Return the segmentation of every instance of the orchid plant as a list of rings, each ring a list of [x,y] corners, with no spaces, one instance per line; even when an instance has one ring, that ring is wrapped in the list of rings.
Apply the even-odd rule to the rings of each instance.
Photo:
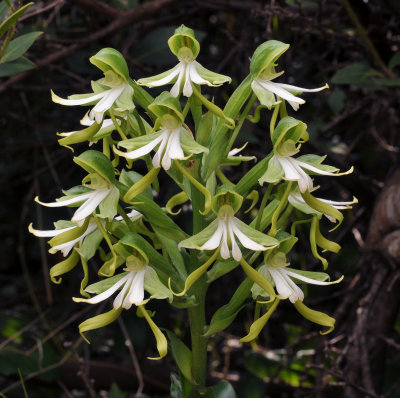
[[[284,73],[276,72],[279,58],[290,46],[274,40],[260,44],[251,59],[249,75],[235,89],[224,107],[219,107],[202,93],[203,85],[214,87],[231,82],[231,78],[210,71],[195,61],[201,49],[193,31],[182,24],[168,41],[168,45],[180,62],[174,68],[158,75],[133,81],[130,76],[127,63],[117,50],[106,47],[90,58],[90,62],[104,73],[104,77],[92,82],[93,93],[73,95],[64,100],[52,92],[53,102],[68,106],[91,106],[81,121],[85,129],[59,133],[59,144],[74,150],[78,143],[83,152],[73,161],[87,173],[81,184],[64,191],[64,196],[51,203],[36,202],[49,207],[77,207],[70,220],[55,221],[55,229],[43,231],[29,226],[30,232],[37,236],[50,238],[51,253],[61,251],[65,259],[50,269],[52,282],[60,283],[62,277],[80,264],[84,275],[80,288],[82,298],[74,297],[74,301],[94,305],[115,295],[111,310],[81,322],[78,330],[86,341],[92,329],[104,327],[118,318],[123,310],[136,311],[137,315],[145,318],[155,338],[159,360],[171,350],[180,375],[175,381],[182,397],[216,392],[206,385],[208,342],[211,336],[229,327],[241,309],[247,306],[255,306],[254,321],[241,341],[255,340],[282,300],[289,300],[303,317],[321,326],[323,334],[333,331],[335,320],[328,315],[306,306],[302,283],[326,286],[340,281],[329,281],[328,273],[305,269],[293,260],[290,266],[291,252],[297,241],[296,228],[301,223],[309,230],[311,252],[326,270],[328,261],[318,250],[337,252],[341,246],[322,235],[319,224],[323,214],[338,225],[344,220],[340,210],[350,209],[357,199],[342,202],[316,198],[313,193],[318,176],[338,176],[352,172],[339,173],[338,168],[324,164],[325,157],[312,154],[301,154],[301,145],[309,139],[307,124],[287,114],[286,101],[295,111],[305,102],[298,93],[322,91],[327,85],[314,89],[306,89],[273,81]],[[233,148],[245,120],[258,124],[261,109],[272,111],[267,139],[273,147],[269,154],[265,144],[263,159],[238,154],[243,148]],[[191,342],[189,347],[170,331],[163,333],[168,325],[156,325],[148,308],[152,299],[167,299],[172,306],[188,312]],[[218,278],[229,278],[229,273],[239,265],[243,272],[243,281],[234,294],[209,320],[205,318],[207,288]],[[158,179],[161,175],[175,185],[178,193],[167,199],[159,189]],[[226,175],[244,162],[250,162],[247,173],[234,183]],[[191,230],[179,226],[174,216],[183,210],[192,216]],[[143,87],[159,87],[173,83],[173,88],[153,98]],[[96,256],[101,260],[96,275],[89,273],[88,261]],[[138,166],[148,168],[144,176],[138,173]],[[87,150],[84,143],[94,146]]]

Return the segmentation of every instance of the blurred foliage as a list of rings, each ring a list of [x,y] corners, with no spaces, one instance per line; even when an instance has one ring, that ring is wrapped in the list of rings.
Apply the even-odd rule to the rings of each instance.
[[[27,8],[3,33],[0,62],[1,128],[2,139],[0,169],[2,178],[0,290],[0,389],[8,398],[24,396],[17,370],[22,372],[29,397],[131,397],[138,390],[137,376],[119,322],[92,333],[90,347],[79,338],[77,325],[95,310],[72,303],[70,297],[76,295],[80,275],[72,274],[59,285],[51,285],[47,273],[50,265],[62,259],[47,256],[45,244],[27,234],[27,225],[31,222],[40,229],[51,228],[50,220],[66,214],[60,209],[41,209],[32,202],[37,194],[44,201],[52,201],[63,189],[74,185],[83,178],[79,170],[71,168],[71,152],[58,146],[56,132],[76,130],[82,113],[53,104],[50,99],[50,88],[62,96],[88,91],[91,81],[100,77],[87,59],[104,46],[119,48],[127,59],[132,77],[137,79],[158,73],[175,62],[167,47],[166,40],[175,27],[183,23],[193,28],[201,43],[200,63],[233,78],[232,85],[206,91],[220,105],[248,73],[249,59],[257,45],[266,40],[275,39],[292,44],[280,61],[286,72],[282,82],[307,87],[318,87],[328,82],[331,89],[316,95],[304,96],[308,103],[294,115],[309,124],[310,142],[303,149],[330,156],[330,162],[345,170],[353,163],[356,171],[351,176],[322,183],[320,195],[336,200],[348,200],[354,191],[361,204],[345,214],[345,229],[336,237],[343,250],[331,258],[330,269],[332,280],[344,273],[344,283],[327,288],[311,287],[307,293],[309,305],[332,315],[352,293],[354,307],[361,293],[348,290],[355,275],[363,278],[361,261],[373,205],[387,178],[399,165],[400,5],[394,0],[356,0],[351,2],[353,10],[378,56],[373,53],[344,6],[345,1],[301,0],[250,1],[206,0],[199,2],[172,0],[159,11],[151,11],[159,0],[79,0],[63,1],[37,1],[34,5],[21,1],[0,2],[0,18],[3,22],[19,9]],[[343,397],[346,384],[344,344],[352,326],[351,316],[341,315],[334,334],[321,338],[317,327],[303,321],[290,305],[282,304],[263,331],[255,345],[242,345],[238,341],[245,333],[253,314],[242,310],[226,334],[213,336],[210,349],[210,396],[233,398],[232,383],[238,397]],[[144,378],[144,397],[166,397],[169,391],[171,362],[167,359],[155,363],[145,358],[152,355],[152,336],[143,320],[136,318],[134,311],[125,313],[122,318]],[[385,384],[381,393],[388,397],[400,397],[398,386],[400,329],[398,321],[385,338],[391,343],[381,370]],[[221,277],[209,292],[208,320],[220,304],[227,301],[244,277],[238,270],[229,284]],[[160,302],[148,307],[156,313],[157,323],[182,334],[187,343],[185,312],[171,312]],[[244,152],[259,155],[265,148],[264,129],[245,124],[238,143],[250,142]],[[132,10],[141,10],[150,7],[133,23],[118,27],[119,21]],[[301,241],[291,263],[317,265],[303,253]],[[183,387],[175,376],[171,396],[181,397]],[[159,181],[167,198],[176,192],[172,185]],[[363,386],[356,383],[353,396],[363,396]],[[270,117],[262,113],[266,127]],[[185,222],[185,214],[176,217]],[[300,228],[300,236],[308,232]]]

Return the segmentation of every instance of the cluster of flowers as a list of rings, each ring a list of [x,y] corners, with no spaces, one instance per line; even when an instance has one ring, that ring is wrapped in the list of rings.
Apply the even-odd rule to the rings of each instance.
[[[297,241],[295,234],[296,223],[292,223],[290,233],[286,232],[292,211],[297,208],[305,216],[297,222],[310,223],[310,244],[312,253],[326,268],[327,262],[317,249],[338,252],[340,246],[322,236],[318,225],[323,214],[331,221],[340,223],[344,217],[338,210],[350,208],[357,201],[339,202],[316,198],[310,193],[316,190],[311,175],[339,176],[338,170],[323,163],[324,157],[309,154],[295,157],[308,137],[306,124],[286,114],[286,101],[296,111],[305,101],[296,95],[302,92],[323,90],[326,86],[310,90],[273,81],[284,72],[275,72],[277,59],[290,47],[278,41],[267,41],[257,48],[250,62],[250,73],[234,92],[223,110],[206,98],[201,92],[201,85],[219,86],[232,80],[228,77],[215,73],[205,68],[196,61],[200,48],[192,30],[182,25],[167,42],[179,61],[178,65],[159,75],[134,81],[130,78],[126,62],[118,51],[107,47],[90,58],[90,62],[103,71],[105,77],[92,83],[93,93],[73,95],[64,100],[52,92],[52,101],[64,105],[88,105],[92,107],[81,121],[84,130],[59,133],[59,144],[69,147],[77,143],[102,144],[102,151],[88,150],[74,158],[74,162],[88,173],[80,185],[64,191],[64,196],[51,203],[38,203],[50,207],[72,206],[78,207],[70,220],[56,221],[54,230],[43,231],[28,227],[33,234],[40,237],[50,237],[51,254],[60,251],[65,259],[50,270],[52,282],[61,283],[61,276],[81,263],[85,274],[81,287],[82,298],[73,298],[78,302],[95,304],[108,298],[118,291],[110,311],[85,321],[80,326],[81,333],[106,325],[116,319],[123,310],[136,306],[139,315],[145,317],[155,336],[160,358],[166,354],[167,346],[166,339],[144,306],[151,299],[166,299],[180,308],[191,305],[190,290],[194,283],[210,283],[240,265],[246,274],[246,279],[238,290],[235,298],[214,315],[205,335],[210,335],[227,327],[250,294],[266,311],[256,319],[243,341],[250,341],[258,335],[281,300],[288,299],[304,317],[332,330],[335,319],[303,305],[304,293],[298,284],[330,285],[327,273],[302,270],[289,267],[287,256]],[[231,148],[246,117],[258,101],[257,113],[262,108],[273,109],[270,132],[273,150],[234,185],[225,175],[221,167],[237,165],[255,158],[238,155],[240,149]],[[168,200],[163,209],[153,199],[153,190],[157,188],[160,169],[164,170],[181,191]],[[189,235],[172,220],[173,208],[190,200],[193,210],[193,234]],[[104,263],[97,273],[105,278],[88,286],[88,262],[97,252]],[[249,208],[254,219],[248,224],[236,218],[246,201],[251,201]],[[142,87],[157,87],[173,83],[170,91],[163,91],[155,100]],[[137,159],[144,160],[148,172],[143,176],[131,169]],[[253,210],[266,183],[268,184],[257,212]],[[198,279],[207,272],[207,282]],[[121,158],[125,158],[124,167],[119,169]],[[194,134],[187,125],[191,123],[195,126]],[[114,274],[122,266],[123,272]],[[224,317],[231,321],[219,322]],[[189,110],[192,118],[188,121]]]

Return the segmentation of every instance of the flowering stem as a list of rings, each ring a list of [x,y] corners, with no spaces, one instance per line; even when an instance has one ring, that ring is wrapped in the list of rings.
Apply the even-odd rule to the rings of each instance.
[[[110,116],[116,129],[121,137],[122,140],[126,140],[127,138],[123,131],[122,130],[116,118],[112,109],[110,107],[109,112]]]
[[[277,228],[277,221],[280,214],[282,210],[287,203],[287,199],[290,192],[290,190],[292,186],[292,182],[290,181],[287,186],[285,191],[280,201],[279,205],[275,211],[272,217],[271,224],[271,228],[269,234],[270,236],[274,237],[278,231]]]
[[[132,221],[127,215],[125,211],[119,203],[118,205],[118,213],[121,215],[125,222],[131,232],[135,232]]]

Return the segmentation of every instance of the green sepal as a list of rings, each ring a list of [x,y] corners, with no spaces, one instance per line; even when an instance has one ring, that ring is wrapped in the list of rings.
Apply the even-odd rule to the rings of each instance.
[[[94,173],[99,175],[109,182],[111,184],[115,184],[115,176],[114,169],[110,160],[102,153],[98,151],[94,150],[89,150],[84,152],[80,155],[78,157],[74,157],[72,160],[84,169],[89,173]]]
[[[163,358],[167,353],[168,349],[168,345],[166,337],[164,335],[151,318],[148,312],[144,307],[143,305],[139,306],[138,307],[138,315],[140,315],[144,317],[148,323],[153,333],[156,340],[157,348],[159,354],[159,358],[152,357],[148,357],[148,359],[155,360],[157,360]]]
[[[174,360],[183,376],[192,384],[196,384],[192,374],[192,364],[193,366],[192,352],[175,334],[168,330],[166,330],[167,335],[169,340],[172,354]]]
[[[278,105],[281,103],[281,100],[276,100],[275,94],[268,90],[267,90],[263,87],[256,81],[252,81],[251,87],[254,93],[258,99],[262,107],[267,107],[269,110]],[[252,121],[252,119],[249,120]]]
[[[324,156],[320,156],[313,154],[306,154],[300,156],[296,158],[298,161],[301,161],[317,168],[322,171],[333,173],[335,173],[338,175],[344,175],[352,172],[352,167],[349,171],[341,173],[336,173],[340,170],[339,169],[333,166],[322,164],[326,157],[326,155]],[[316,173],[310,170],[308,170],[308,174],[314,175],[318,173]]]
[[[147,189],[150,187],[153,182],[157,177],[160,170],[160,168],[152,168],[149,172],[138,181],[133,184],[126,193],[123,197],[123,200],[127,203],[133,203],[132,200],[136,197],[141,194]]]
[[[173,300],[173,295],[169,288],[164,285],[161,281],[155,270],[151,267],[147,267],[145,276],[144,281],[144,288],[150,295],[150,299],[163,299],[167,298],[170,304]]]
[[[106,313],[98,315],[94,317],[90,318],[83,322],[79,326],[79,332],[82,337],[86,342],[90,344],[90,342],[84,334],[85,332],[103,327],[111,323],[117,319],[122,312],[122,308],[117,309],[113,309]]]
[[[135,150],[144,146],[148,144],[160,136],[163,132],[162,130],[154,132],[153,132],[149,134],[129,139],[121,141],[118,143],[118,147],[120,147],[124,148],[128,151],[130,151]],[[124,153],[114,149],[114,152],[120,155],[120,156],[124,156]]]
[[[235,221],[236,225],[240,230],[243,233],[249,238],[257,243],[267,247],[267,250],[273,249],[279,245],[279,241],[278,240],[255,229],[236,218]]]
[[[100,245],[101,241],[103,240],[103,236],[100,230],[96,229],[85,237],[80,247],[76,247],[75,249],[79,254],[79,255],[87,261],[92,258]]]
[[[201,65],[200,63],[196,62],[196,69],[200,76],[207,81],[211,83],[212,86],[219,86],[227,82],[230,83],[232,79],[228,76],[220,74],[219,74],[208,69]]]
[[[180,143],[182,148],[185,153],[190,153],[195,154],[204,153],[208,154],[209,150],[208,148],[196,142],[192,136],[186,128],[182,128],[181,130],[180,137]]]
[[[196,38],[195,39],[194,31],[182,24],[180,27],[175,30],[174,35],[170,37],[168,41],[168,45],[171,51],[175,56],[179,57],[179,51],[184,47],[188,47],[191,51],[193,56],[192,59],[187,59],[187,61],[191,61],[196,58],[199,53],[200,49],[200,45]]]
[[[158,95],[154,100],[148,107],[158,118],[162,118],[164,115],[168,115],[176,117],[182,124],[184,122],[184,118],[179,100],[171,95],[169,91],[165,91]]]
[[[258,284],[254,283],[251,289],[253,300],[258,300],[256,299],[261,298],[270,297],[270,294],[262,287]],[[268,270],[267,266],[261,265],[262,266],[258,267],[257,272],[265,278],[271,285],[271,286],[275,286],[275,284],[274,280]],[[268,255],[266,255],[264,259],[268,259]],[[276,253],[274,252],[275,253],[271,253],[271,257],[272,256]]]
[[[101,267],[98,272],[98,275],[105,277],[112,277],[114,274],[116,269],[125,263],[125,258],[115,254],[116,253],[111,253],[111,257],[105,261],[103,265]]]
[[[99,132],[101,125],[96,122],[90,126],[82,130],[76,132],[68,136],[62,138],[58,140],[58,143],[62,146],[63,146],[70,148],[74,152],[73,148],[69,147],[69,145],[83,142],[87,141],[91,141],[94,136]],[[62,132],[61,134],[58,135],[62,135]]]
[[[253,55],[250,62],[250,71],[253,78],[258,78],[260,74],[266,71],[269,72],[274,68],[275,61],[288,49],[290,45],[274,40],[270,40],[258,46]]]
[[[100,69],[105,73],[109,71],[113,71],[126,81],[128,81],[129,77],[129,70],[126,62],[124,58],[120,52],[112,48],[103,48],[97,53],[93,56],[88,59],[94,65]]]
[[[272,140],[274,152],[282,156],[289,156],[294,154],[298,152],[296,145],[298,142],[302,143],[308,141],[309,135],[306,130],[307,128],[306,124],[294,118],[287,116],[280,120],[278,124],[273,132],[272,136]]]
[[[276,299],[272,304],[266,313],[255,321],[250,327],[249,333],[238,341],[242,342],[250,342],[257,338],[261,331],[264,327],[273,313],[276,309],[280,301],[279,299]]]
[[[276,240],[277,238],[279,242],[279,247],[277,250],[286,254],[288,254],[291,250],[298,240],[298,238],[284,231],[278,231],[278,232],[275,236]]]
[[[70,271],[75,268],[79,261],[79,254],[74,250],[73,250],[69,257],[62,261],[52,267],[51,268],[49,272],[51,281],[56,284],[60,284],[62,282],[62,278],[58,278],[59,276],[64,274]]]
[[[52,247],[60,245],[64,243],[69,242],[78,238],[83,235],[83,234],[87,229],[89,222],[89,216],[85,221],[83,225],[64,232],[55,236],[47,242]],[[51,248],[49,253],[53,253]]]
[[[113,276],[91,284],[86,287],[85,290],[88,293],[97,295],[102,293],[110,288],[114,285],[128,273],[129,272],[123,272],[121,273]]]
[[[258,179],[259,184],[262,186],[265,182],[270,183],[276,184],[277,183],[281,180],[284,175],[284,171],[281,165],[274,155],[269,160],[267,168],[263,175]]]
[[[99,204],[98,209],[99,207],[99,213],[96,215],[101,218],[105,218],[111,221],[117,213],[117,211],[119,200],[120,193],[118,189],[114,186],[113,185],[110,192],[103,201]]]
[[[286,267],[286,269],[292,272],[308,278],[313,279],[317,281],[326,281],[330,279],[330,278],[329,274],[323,272],[307,271],[295,269],[288,267]],[[343,277],[331,283],[339,283],[343,278]],[[298,283],[308,283],[298,279]],[[291,275],[290,277],[296,279],[296,277]]]
[[[181,211],[181,209],[175,212],[174,213],[172,209],[176,206],[180,205],[188,201],[189,199],[188,194],[187,196],[186,192],[183,191],[171,197],[168,201],[165,206],[167,213],[171,214],[172,215],[178,215]]]
[[[316,311],[309,308],[300,301],[295,301],[294,305],[297,311],[305,318],[310,321],[320,325],[325,326],[329,328],[326,332],[319,332],[323,335],[330,333],[334,330],[335,323],[335,319],[322,312]]]
[[[341,246],[335,242],[329,240],[324,237],[321,233],[319,227],[319,223],[320,222],[316,221],[316,244],[323,249],[329,251],[336,253],[340,252]],[[316,219],[315,215],[314,218]]]
[[[201,250],[200,249],[200,248],[206,241],[210,239],[213,234],[216,230],[218,226],[218,219],[213,220],[208,226],[198,233],[186,239],[179,242],[178,247],[179,248],[184,247],[184,248]]]
[[[233,322],[240,310],[244,308],[247,304],[247,300],[250,294],[251,288],[253,284],[253,280],[246,278],[240,285],[236,290],[229,302],[221,307],[216,311],[212,317],[210,324],[207,328],[205,334],[204,332],[204,337],[208,337],[225,329]]]
[[[129,172],[124,169],[123,169],[119,177],[119,181],[126,187],[121,186],[119,187],[124,196],[128,191],[128,189],[143,178],[143,175],[134,171],[129,171]],[[148,199],[152,199],[153,197],[151,186],[148,186],[142,193],[142,195],[146,196]]]

